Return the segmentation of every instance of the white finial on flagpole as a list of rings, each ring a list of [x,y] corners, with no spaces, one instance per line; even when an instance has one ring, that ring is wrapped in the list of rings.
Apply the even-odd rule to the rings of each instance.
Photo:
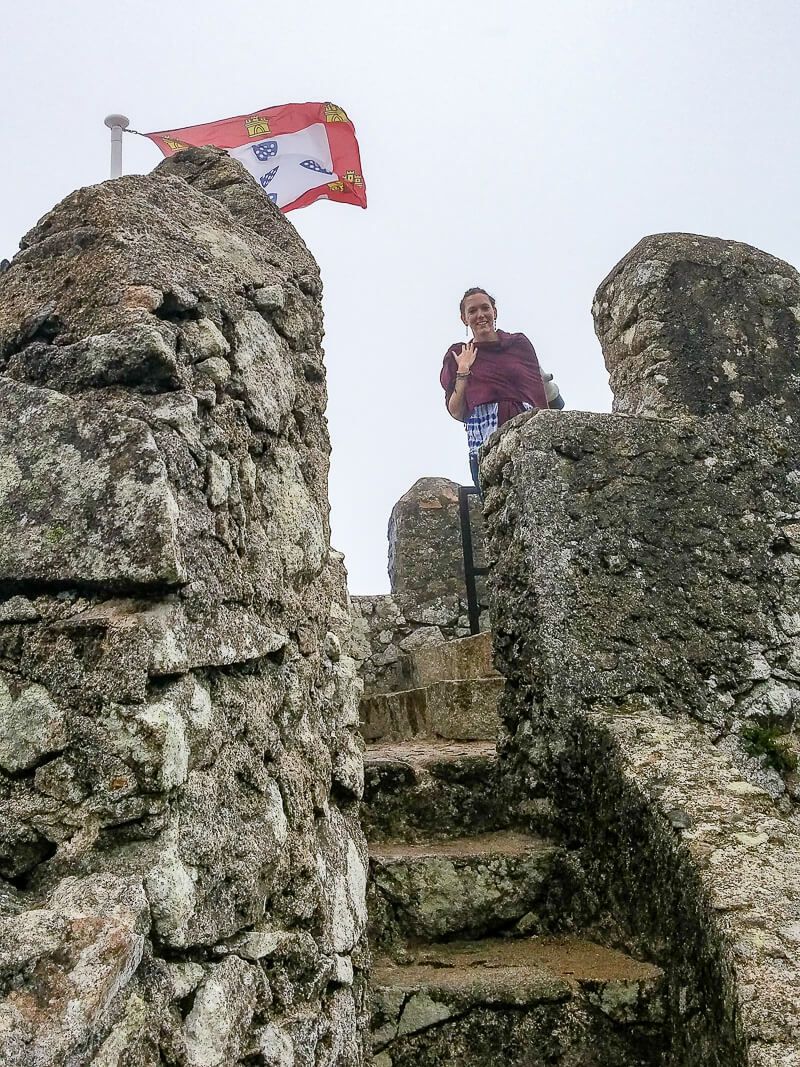
[[[105,118],[104,123],[111,131],[111,169],[110,178],[120,177],[122,173],[122,133],[129,125],[129,120],[125,115],[111,114]]]

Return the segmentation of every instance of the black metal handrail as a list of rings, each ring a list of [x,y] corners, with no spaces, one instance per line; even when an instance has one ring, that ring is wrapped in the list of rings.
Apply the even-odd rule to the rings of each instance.
[[[459,486],[459,510],[467,601],[470,632],[473,635],[480,633],[480,605],[477,596],[475,577],[488,574],[489,567],[475,567],[469,506],[469,496],[478,494],[478,490],[473,486]]]

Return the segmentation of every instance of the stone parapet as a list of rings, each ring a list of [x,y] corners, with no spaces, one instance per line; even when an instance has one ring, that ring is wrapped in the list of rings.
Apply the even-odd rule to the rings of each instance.
[[[687,235],[665,235],[638,245],[601,286],[599,328],[617,394],[616,409],[648,417],[570,413],[519,418],[493,438],[483,465],[496,656],[506,680],[500,760],[518,798],[543,791],[553,800],[553,817],[567,844],[576,849],[597,902],[599,927],[617,925],[628,947],[663,967],[667,983],[669,1063],[794,1067],[800,1060],[800,970],[793,941],[800,923],[796,892],[800,834],[793,738],[800,704],[800,564],[800,447],[788,386],[797,366],[792,270],[747,247],[710,242],[715,261],[687,273],[693,247]],[[663,328],[663,384],[648,372],[653,355],[633,327],[655,321]],[[747,363],[731,364],[739,379],[725,372],[727,336],[749,340]],[[748,288],[761,279],[763,303]]]
[[[37,225],[0,281],[0,788],[4,813],[0,833],[0,1060],[11,1067],[35,1064],[218,1065],[245,1062],[358,1065],[364,1060],[366,847],[357,817],[364,772],[358,725],[357,653],[341,557],[330,552],[327,493],[328,455],[319,273],[297,233],[233,159],[222,151],[192,149],[168,159],[152,175],[127,177],[73,193]]]
[[[602,346],[614,398],[614,410],[618,413],[663,416],[733,413],[766,399],[779,409],[796,412],[800,369],[800,274],[790,265],[747,244],[690,234],[666,233],[645,237],[620,261],[598,288],[593,305],[596,332]]]

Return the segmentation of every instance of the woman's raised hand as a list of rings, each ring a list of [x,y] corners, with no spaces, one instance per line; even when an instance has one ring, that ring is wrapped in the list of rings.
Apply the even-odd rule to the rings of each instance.
[[[463,345],[460,353],[456,356],[457,362],[457,373],[463,373],[469,371],[477,356],[477,349],[475,343],[471,341]]]

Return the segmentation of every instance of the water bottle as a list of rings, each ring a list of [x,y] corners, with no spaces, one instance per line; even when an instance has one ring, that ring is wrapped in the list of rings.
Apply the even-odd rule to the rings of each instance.
[[[542,377],[549,409],[558,410],[562,410],[565,406],[565,402],[555,381],[553,374],[547,373],[542,370]]]

